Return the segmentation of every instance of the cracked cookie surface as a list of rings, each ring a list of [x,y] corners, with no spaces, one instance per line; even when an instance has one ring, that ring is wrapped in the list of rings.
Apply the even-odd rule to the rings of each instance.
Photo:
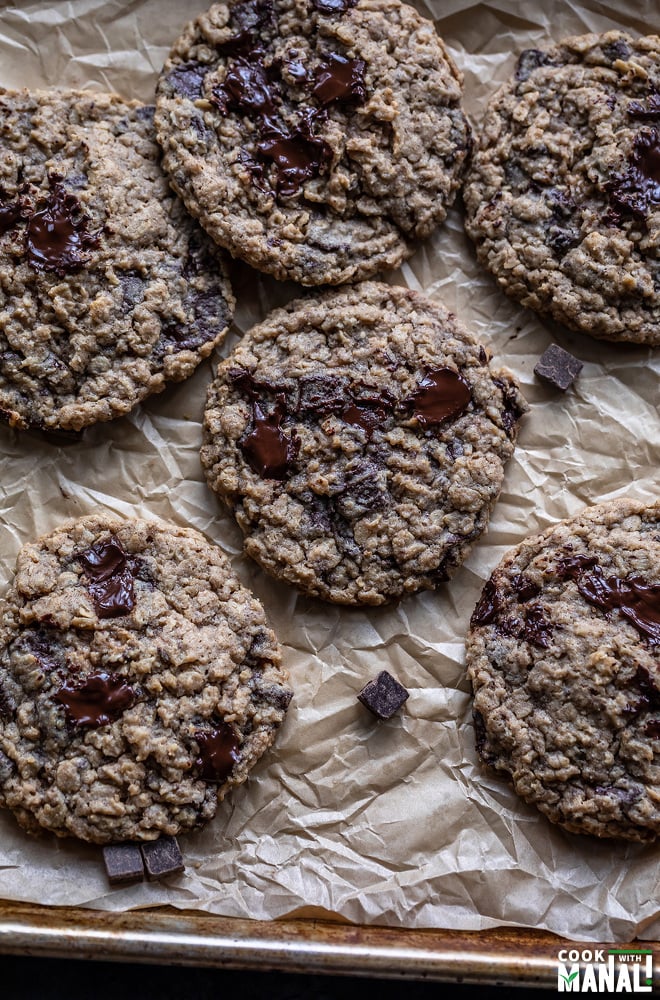
[[[196,531],[158,522],[91,515],[65,525],[20,550],[14,580],[3,603],[0,630],[0,804],[12,810],[21,826],[34,834],[42,829],[98,843],[157,839],[161,834],[175,835],[203,825],[214,816],[219,800],[242,781],[274,739],[291,698],[277,643],[260,604],[237,580],[224,554]]]
[[[460,107],[463,80],[430,22],[400,0],[244,0],[215,6],[186,28],[163,68],[158,88],[156,126],[170,180],[192,213],[219,244],[258,269],[308,285],[337,284],[373,276],[378,270],[395,267],[413,252],[415,241],[426,238],[443,219],[459,184],[470,143],[470,129]]]
[[[162,390],[167,382],[184,380],[224,337],[232,316],[233,300],[220,251],[188,214],[180,200],[173,194],[160,167],[160,151],[153,131],[153,107],[125,101],[115,95],[72,91],[29,92],[0,90],[0,309],[0,416],[14,427],[72,431],[124,414],[149,394]]]
[[[271,573],[310,594],[343,604],[379,604],[435,585],[449,577],[484,530],[502,484],[504,465],[513,453],[519,418],[527,407],[511,374],[489,370],[488,354],[445,308],[408,289],[372,282],[294,301],[248,332],[220,367],[208,393],[201,457],[209,485],[228,504],[245,536],[245,551]]]
[[[528,49],[521,54],[514,77],[492,98],[480,128],[478,141],[464,187],[467,231],[475,242],[479,260],[495,276],[501,288],[520,303],[580,331],[601,339],[657,345],[660,341],[660,39],[656,36],[635,38],[618,31],[569,38],[547,50]]]
[[[536,805],[549,819],[572,832],[645,841],[660,834],[660,655],[660,502],[648,506],[629,500],[616,500],[593,507],[519,544],[495,569],[474,612],[467,641],[467,670],[473,686],[477,747],[485,763],[510,775],[517,794]]]

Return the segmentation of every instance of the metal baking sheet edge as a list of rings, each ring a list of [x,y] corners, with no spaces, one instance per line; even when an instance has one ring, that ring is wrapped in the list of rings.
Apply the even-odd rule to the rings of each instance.
[[[163,908],[115,913],[78,908],[43,907],[30,904],[0,902],[0,953],[101,960],[295,972],[438,981],[472,984],[522,986],[557,990],[557,952],[564,946],[576,947],[576,943],[545,932],[506,927],[480,932],[463,932],[447,930],[411,930],[374,926],[367,927],[306,918],[271,921],[251,921]],[[660,942],[643,941],[643,947],[654,950],[654,983],[660,982]],[[587,943],[584,948],[612,947],[612,943]]]

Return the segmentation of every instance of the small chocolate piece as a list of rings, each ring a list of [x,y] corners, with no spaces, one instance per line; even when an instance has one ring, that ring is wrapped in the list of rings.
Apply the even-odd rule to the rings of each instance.
[[[140,847],[147,879],[153,881],[175,874],[183,872],[185,867],[182,855],[176,838],[172,836],[161,836],[158,840],[142,843]]]
[[[534,373],[539,377],[561,391],[566,391],[577,377],[582,369],[583,363],[556,344],[551,344],[542,355],[534,369]]]
[[[409,692],[391,675],[386,671],[381,671],[374,679],[367,683],[357,696],[359,701],[377,717],[384,720],[388,719],[396,713],[409,697]]]
[[[141,851],[138,844],[128,842],[103,846],[103,859],[109,883],[113,885],[128,884],[142,881],[144,877],[144,868]]]

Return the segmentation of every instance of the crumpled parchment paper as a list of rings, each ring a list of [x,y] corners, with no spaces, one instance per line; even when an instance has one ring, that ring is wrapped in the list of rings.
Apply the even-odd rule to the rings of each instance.
[[[633,936],[660,938],[657,849],[565,834],[513,795],[505,780],[483,771],[476,761],[462,639],[484,580],[510,545],[595,501],[627,494],[650,500],[657,498],[660,439],[658,396],[660,353],[643,348],[602,344],[539,319],[507,300],[477,265],[456,207],[442,227],[391,280],[407,284],[445,302],[517,375],[531,407],[489,529],[451,583],[390,608],[349,610],[298,597],[241,556],[241,534],[204,484],[198,456],[204,395],[214,365],[205,363],[192,379],[147,402],[127,418],[87,430],[80,442],[60,445],[0,427],[0,587],[10,580],[18,547],[67,518],[101,508],[122,514],[165,518],[201,529],[230,555],[240,576],[262,599],[281,640],[296,694],[277,744],[202,833],[181,838],[188,870],[168,883],[108,890],[99,848],[53,839],[29,840],[7,814],[0,815],[0,897],[117,910],[160,903],[241,917],[274,918],[312,908],[354,921],[412,927],[485,928],[499,924],[544,928],[575,939],[626,940]],[[185,20],[207,5],[164,0],[75,0],[0,6],[0,84],[7,86],[68,86],[112,90],[151,102],[158,70]],[[465,75],[466,109],[476,123],[485,100],[512,70],[519,50],[571,34],[623,26],[642,34],[659,30],[657,7],[651,0],[588,1],[581,5],[563,0],[534,5],[503,0],[478,5],[462,0],[430,0],[418,9],[432,17]],[[233,275],[239,303],[235,336],[300,290],[235,265]],[[355,700],[362,685],[386,667],[411,691],[404,711],[380,724]],[[564,396],[538,383],[531,370],[553,338],[585,362],[578,383]]]

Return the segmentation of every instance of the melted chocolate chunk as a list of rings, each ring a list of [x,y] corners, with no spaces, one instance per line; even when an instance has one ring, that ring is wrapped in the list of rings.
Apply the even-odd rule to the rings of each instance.
[[[385,720],[391,718],[402,706],[409,697],[409,692],[391,675],[386,671],[381,671],[375,678],[366,684],[357,696],[359,701],[371,712],[380,719]]]
[[[552,64],[547,53],[537,49],[530,48],[522,51],[519,57],[515,73],[515,78],[520,82],[527,80],[533,71],[542,66]]]
[[[364,77],[366,66],[365,61],[358,59],[350,59],[338,54],[330,54],[325,61],[321,63],[315,72],[315,82],[312,93],[322,106],[327,106],[333,103],[363,103],[366,97]]]
[[[173,70],[168,74],[167,79],[175,92],[194,101],[202,97],[204,80],[211,67],[195,62],[182,65]]]
[[[51,181],[51,189],[44,208],[32,214],[27,223],[26,232],[27,259],[30,266],[39,271],[47,272],[51,271],[61,275],[74,272],[89,264],[90,258],[88,251],[98,247],[100,242],[100,234],[87,232],[88,217],[82,214],[78,199],[66,190],[59,181]]]
[[[660,119],[660,94],[654,92],[649,96],[645,102],[637,101],[630,101],[627,108],[627,113],[631,118],[651,121]]]
[[[136,697],[134,690],[118,675],[102,672],[88,675],[81,683],[67,682],[55,693],[54,700],[63,705],[68,723],[72,726],[94,728],[110,724],[135,703]]]
[[[624,174],[615,178],[606,186],[615,211],[631,213],[636,216],[644,218],[649,210],[660,204],[660,134],[657,129],[642,130],[636,137],[628,168]]]
[[[429,370],[420,381],[418,389],[407,399],[402,402],[412,408],[412,416],[417,418],[421,428],[438,425],[455,418],[465,411],[471,400],[470,386],[459,374],[447,368]]]
[[[23,218],[23,208],[20,202],[16,202],[6,205],[0,205],[0,235],[3,235],[15,228]]]
[[[559,579],[578,579],[582,572],[596,565],[597,563],[597,558],[584,555],[574,555],[560,558],[556,565],[555,573]]]
[[[287,412],[283,400],[279,398],[270,414],[265,414],[258,402],[253,402],[253,429],[238,443],[248,462],[255,472],[263,478],[285,480],[291,473],[300,443],[294,430],[289,438],[280,427]]]
[[[235,386],[252,400],[258,400],[263,392],[272,393],[278,395],[283,395],[286,391],[282,385],[274,383],[265,379],[255,379],[253,373],[244,368],[233,368],[229,370],[229,378]]]
[[[249,56],[263,51],[260,47],[260,37],[264,31],[273,22],[273,13],[272,0],[245,0],[245,2],[235,4],[231,9],[230,23],[231,27],[239,30],[226,41],[216,46],[218,52],[222,55],[236,56],[241,55]]]
[[[502,609],[502,601],[501,596],[492,578],[485,583],[482,593],[475,609],[471,617],[470,623],[471,627],[478,627],[490,624],[495,621]]]
[[[651,719],[644,725],[644,734],[654,739],[660,739],[660,719]]]
[[[516,592],[516,595],[519,602],[524,603],[537,597],[541,592],[541,587],[534,583],[522,574],[518,574],[512,578],[511,583]]]
[[[48,631],[44,629],[35,630],[27,629],[17,638],[17,647],[23,649],[33,656],[44,671],[50,672],[59,668],[63,665],[62,652],[54,643]]]
[[[213,90],[213,101],[224,114],[231,110],[266,115],[274,113],[279,94],[265,67],[259,63],[239,56],[229,66],[223,83]]]
[[[320,14],[329,15],[343,14],[356,4],[358,0],[312,0],[313,5]]]
[[[126,614],[132,610],[135,604],[133,585],[133,574],[127,555],[116,538],[112,537],[107,541],[95,545],[79,556],[88,579],[88,590],[93,600],[99,618],[109,618]]]
[[[596,566],[589,572],[583,573],[578,580],[578,588],[583,597],[589,602],[606,611],[617,610],[632,623],[643,636],[650,639],[653,644],[660,644],[660,585],[650,585],[640,578],[623,579],[616,577],[605,578],[601,567]]]
[[[203,779],[210,782],[223,782],[229,777],[239,759],[240,739],[234,727],[224,722],[220,723],[212,729],[197,731],[193,734],[199,748],[199,755],[195,762]]]
[[[282,197],[292,197],[298,193],[305,181],[315,178],[325,171],[332,158],[332,150],[326,141],[313,133],[312,128],[319,115],[311,112],[299,120],[298,125],[288,132],[269,119],[265,120],[262,131],[264,137],[257,145],[258,156],[272,164],[276,193]]]
[[[551,645],[552,631],[552,625],[545,617],[541,605],[532,605],[526,611],[518,637],[525,639],[535,646],[545,649]]]

